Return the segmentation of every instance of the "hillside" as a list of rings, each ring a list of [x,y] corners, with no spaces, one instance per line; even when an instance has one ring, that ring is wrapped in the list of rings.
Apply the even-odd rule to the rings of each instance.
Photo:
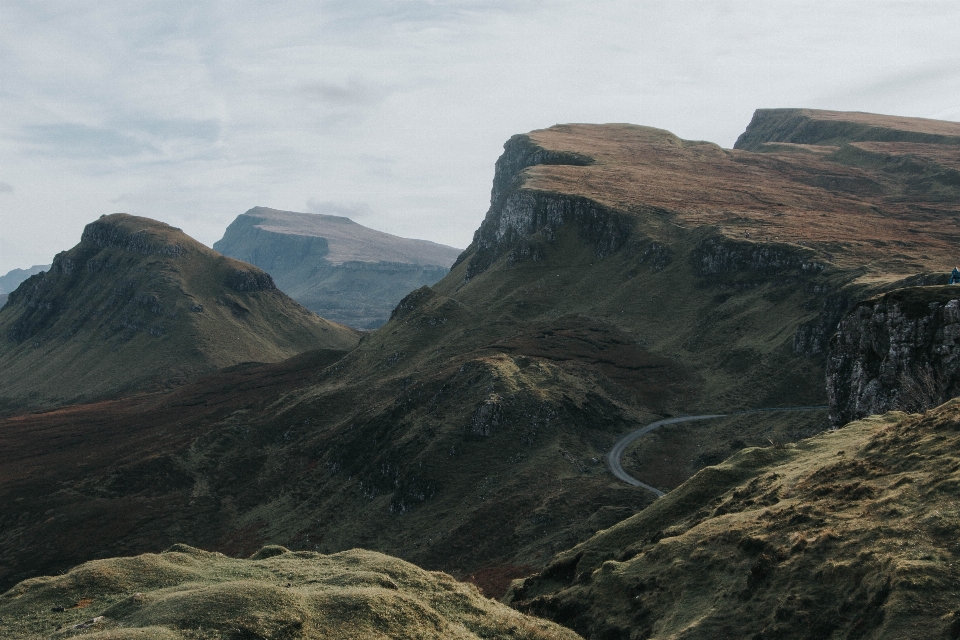
[[[960,632],[960,581],[953,567],[959,558],[955,535],[960,518],[956,508],[960,483],[960,401],[954,400],[925,415],[888,414],[872,417],[784,448],[746,449],[719,466],[707,468],[644,511],[555,557],[543,573],[514,585],[509,600],[521,610],[549,617],[591,638],[955,638]]]
[[[357,639],[464,640],[486,638],[526,640],[575,640],[579,636],[553,623],[526,616],[480,595],[473,586],[459,583],[446,574],[427,572],[397,559],[357,549],[329,556],[308,552],[293,553],[281,547],[265,547],[248,559],[237,560],[184,545],[175,545],[163,553],[93,561],[59,576],[35,578],[21,583],[0,596],[0,636],[24,640],[69,637],[94,637],[98,639],[215,640],[254,638],[265,640],[298,639]]]
[[[362,329],[373,329],[385,323],[394,307],[408,293],[422,286],[432,285],[445,275],[462,250],[427,241],[402,238],[365,227],[345,217],[282,211],[256,206],[238,217],[227,229],[222,239],[214,244],[214,248],[224,254],[256,265],[272,275],[280,289],[311,310],[326,318]]]
[[[509,139],[496,168],[490,208],[473,241],[443,280],[404,297],[385,326],[365,336],[356,349],[273,388],[264,369],[248,371],[250,384],[265,383],[257,400],[223,393],[218,376],[186,389],[166,422],[145,404],[75,407],[59,415],[21,416],[0,422],[0,450],[32,451],[31,471],[0,474],[0,548],[9,549],[0,570],[4,586],[38,572],[54,573],[91,557],[76,535],[96,525],[98,555],[156,550],[178,541],[237,554],[250,554],[266,542],[323,553],[364,546],[473,580],[498,596],[511,578],[530,574],[553,556],[651,505],[655,495],[614,479],[602,460],[621,435],[666,416],[826,403],[825,353],[837,321],[860,299],[908,284],[941,284],[952,259],[959,186],[943,180],[936,191],[912,188],[933,170],[927,165],[870,164],[848,150],[751,152],[680,139],[665,131],[630,125],[562,125]],[[686,432],[684,447],[662,447],[653,467],[631,469],[638,479],[666,490],[742,448],[799,440],[830,426],[823,411],[799,420],[792,414],[745,414],[736,421],[704,422]],[[120,432],[139,414],[153,443],[141,457],[100,455],[57,482],[43,472],[47,459],[78,460],[112,447],[110,440],[67,438],[94,425],[113,434]],[[162,480],[146,486],[133,480],[148,471]],[[647,448],[631,458],[650,461]]]
[[[56,256],[49,271],[33,275],[12,292],[0,315],[0,407],[40,407],[94,399],[138,390],[166,388],[214,370],[248,361],[275,362],[314,348],[348,349],[359,339],[354,331],[318,317],[277,291],[269,276],[256,267],[218,255],[173,227],[148,219],[117,213],[87,225],[77,246]]]
[[[42,271],[48,270],[51,265],[35,265],[26,269],[14,269],[0,277],[0,294],[7,294],[17,288],[19,284],[29,277]]]

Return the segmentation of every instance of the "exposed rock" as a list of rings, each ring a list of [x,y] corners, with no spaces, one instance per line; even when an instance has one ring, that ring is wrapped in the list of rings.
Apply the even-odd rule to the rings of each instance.
[[[841,145],[847,143],[868,141],[960,145],[960,124],[935,120],[916,118],[900,118],[867,113],[841,112],[786,108],[782,109],[758,109],[743,134],[737,140],[733,148],[754,151],[766,151],[771,143],[786,143],[798,145]]]
[[[596,256],[601,258],[610,255],[624,246],[629,238],[632,224],[628,216],[586,198],[535,191],[523,190],[508,194],[500,201],[495,201],[474,237],[476,251],[466,270],[465,280],[468,281],[487,270],[500,257],[514,250],[514,260],[528,255],[536,260],[542,252],[536,248],[538,244],[552,242],[558,229],[565,225],[571,225],[582,239],[594,246]]]
[[[182,255],[184,251],[183,247],[178,244],[165,241],[159,234],[149,230],[142,230],[132,231],[124,225],[117,225],[114,216],[101,216],[100,220],[86,225],[81,237],[81,242],[100,248],[115,248],[147,255],[154,254],[175,257]],[[164,223],[156,222],[157,226],[179,231]]]
[[[268,273],[260,271],[253,271],[241,269],[235,269],[228,274],[226,284],[232,289],[239,292],[269,291],[277,289],[273,279]]]
[[[789,273],[821,273],[827,265],[815,259],[815,252],[787,245],[735,241],[721,237],[708,237],[699,243],[691,255],[691,261],[697,274],[703,276],[742,272],[753,272],[768,276]]]
[[[831,419],[836,426],[865,416],[895,410],[914,412],[926,410],[960,394],[960,287],[941,286],[900,289],[862,302],[843,318],[831,343],[827,364],[827,385]]]
[[[51,265],[35,265],[27,269],[13,269],[6,274],[0,277],[0,294],[6,294],[14,290],[25,280],[29,277],[43,271],[49,270]],[[0,301],[1,306],[3,301]]]

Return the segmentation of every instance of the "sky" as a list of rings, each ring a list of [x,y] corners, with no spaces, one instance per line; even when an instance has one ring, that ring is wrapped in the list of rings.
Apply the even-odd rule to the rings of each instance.
[[[709,140],[730,148],[757,108],[798,107],[864,111],[960,121],[960,3],[954,1],[620,0],[288,0],[0,0],[0,272],[50,262],[54,254],[77,244],[84,225],[106,213],[124,212],[163,220],[210,246],[236,216],[255,206],[340,215],[385,232],[466,248],[487,209],[495,162],[509,136],[566,122],[627,122],[665,128],[684,138]]]

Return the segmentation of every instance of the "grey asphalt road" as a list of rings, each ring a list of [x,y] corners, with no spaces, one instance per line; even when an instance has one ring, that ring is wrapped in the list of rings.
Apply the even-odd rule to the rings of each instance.
[[[620,460],[627,446],[640,437],[662,426],[677,423],[713,419],[742,414],[766,412],[817,410],[829,408],[825,406],[802,406],[800,407],[783,407],[765,408],[741,411],[728,414],[707,414],[670,418],[657,421],[630,432],[617,441],[607,456],[608,467],[617,478],[627,483],[647,490],[655,494],[659,497],[665,495],[663,491],[642,482],[628,474],[623,468]]]

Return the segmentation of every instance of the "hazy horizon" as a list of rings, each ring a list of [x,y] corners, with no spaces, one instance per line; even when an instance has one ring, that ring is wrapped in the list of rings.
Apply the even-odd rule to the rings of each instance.
[[[187,2],[183,0],[51,4],[7,0],[0,5],[0,272],[49,263],[55,253],[77,244],[83,226],[103,214],[121,211],[163,220],[211,246],[235,217],[254,206],[345,215],[373,229],[465,248],[487,209],[495,160],[511,135],[566,122],[628,122],[667,129],[684,138],[709,140],[730,148],[756,108],[805,107],[960,120],[960,58],[955,45],[960,6],[946,1],[860,2],[600,2],[471,0],[388,2]]]

